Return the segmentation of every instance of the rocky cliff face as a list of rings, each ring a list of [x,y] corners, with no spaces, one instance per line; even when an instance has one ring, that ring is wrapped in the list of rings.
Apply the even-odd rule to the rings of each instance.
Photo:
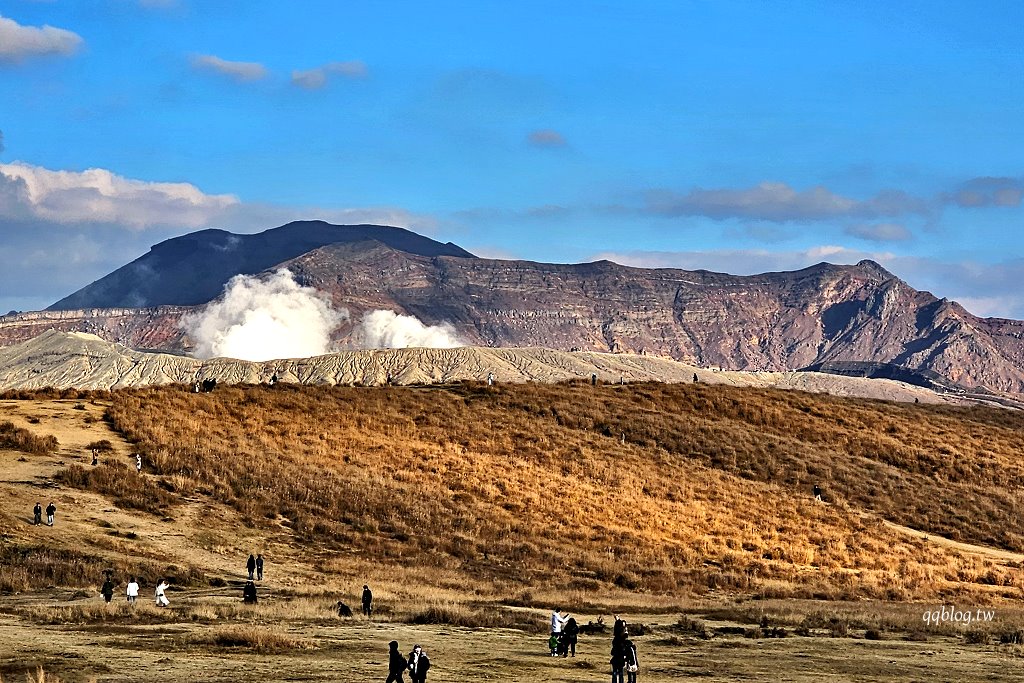
[[[977,318],[956,304],[915,290],[870,260],[851,266],[817,265],[803,270],[743,277],[704,271],[629,268],[608,262],[568,265],[472,258],[454,246],[431,243],[411,251],[373,239],[328,243],[274,264],[289,267],[301,283],[316,287],[352,313],[351,320],[336,330],[335,339],[343,346],[350,341],[361,312],[384,308],[415,316],[428,324],[450,322],[467,344],[484,347],[527,347],[664,356],[703,367],[779,371],[838,361],[887,363],[936,372],[960,384],[1008,392],[1024,392],[1024,322]],[[27,339],[48,328],[88,332],[134,347],[180,351],[190,344],[176,324],[185,307],[44,312],[0,317],[0,345]]]

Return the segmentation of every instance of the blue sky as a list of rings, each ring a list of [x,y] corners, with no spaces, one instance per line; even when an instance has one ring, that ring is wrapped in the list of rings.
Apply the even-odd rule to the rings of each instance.
[[[208,226],[253,233],[298,218],[398,224],[487,256],[567,263],[606,258],[631,265],[700,268],[743,274],[873,258],[915,287],[960,301],[977,314],[1024,318],[1024,242],[1020,234],[1024,180],[1024,5],[1018,2],[413,2],[273,2],[257,0],[2,0],[0,12],[0,257],[10,267],[0,274],[0,311],[41,308],[138,256],[159,240]]]

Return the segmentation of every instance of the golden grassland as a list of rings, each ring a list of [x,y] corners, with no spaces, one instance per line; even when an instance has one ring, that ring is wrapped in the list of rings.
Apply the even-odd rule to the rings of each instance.
[[[1024,537],[1013,523],[1019,507],[1024,416],[1004,409],[936,407],[828,397],[797,392],[702,385],[465,385],[423,387],[225,387],[199,395],[177,386],[87,394],[109,403],[105,417],[145,458],[148,474],[140,481],[121,464],[64,468],[57,480],[108,496],[118,505],[161,516],[194,501],[211,500],[230,505],[250,528],[284,530],[326,572],[343,572],[353,559],[416,573],[425,585],[509,597],[538,587],[560,594],[594,594],[611,588],[645,594],[690,595],[714,589],[778,596],[915,599],[968,591],[992,598],[1020,592],[1018,567],[936,547],[882,525],[883,518],[931,534],[1013,550],[1024,549]],[[829,504],[812,501],[809,488],[821,483]]]

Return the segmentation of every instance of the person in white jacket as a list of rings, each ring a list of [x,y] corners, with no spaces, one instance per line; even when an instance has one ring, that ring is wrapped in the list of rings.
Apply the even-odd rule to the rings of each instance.
[[[164,607],[169,606],[169,602],[164,591],[170,586],[162,578],[157,584],[155,591],[155,598],[157,606]]]
[[[551,620],[549,646],[551,650],[551,656],[557,656],[557,646],[563,627],[568,622],[568,613],[565,617],[561,616],[560,611],[556,608],[552,613]]]
[[[127,602],[133,604],[136,602],[139,592],[140,587],[135,577],[131,577],[126,589]]]

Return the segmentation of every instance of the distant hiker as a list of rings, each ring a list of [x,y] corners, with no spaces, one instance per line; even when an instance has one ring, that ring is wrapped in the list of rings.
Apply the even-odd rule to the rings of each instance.
[[[92,455],[92,465],[95,466],[99,464],[98,456],[98,452],[96,449],[92,449],[91,453]]]
[[[372,612],[372,601],[373,597],[368,585],[364,585],[361,597],[362,610],[362,614],[368,618],[371,618]]]
[[[412,683],[424,683],[426,680],[427,672],[430,666],[430,662],[426,654],[417,643],[410,654],[408,660],[408,664]]]
[[[397,641],[391,641],[389,644],[389,674],[385,683],[404,683],[404,673],[408,666],[407,662],[399,650],[399,645]]]
[[[53,526],[54,522],[54,516],[57,509],[55,505],[51,500],[46,509],[47,521],[47,525]]]
[[[127,602],[133,605],[136,601],[139,593],[139,584],[134,576],[130,578],[126,591]]]
[[[276,385],[278,381],[278,377],[276,373],[275,372],[270,379],[269,384],[272,386]]]
[[[258,554],[255,561],[256,565],[256,572],[258,581],[262,581],[263,579],[264,558],[263,558],[262,554]]]
[[[492,386],[494,381],[494,376],[493,372],[488,372],[487,377],[487,384],[488,386]]]
[[[248,604],[257,604],[257,590],[254,582],[250,580],[251,581],[247,581],[243,589],[243,603]]]
[[[612,669],[612,683],[636,683],[636,674],[639,668],[638,659],[635,646],[628,636],[628,632],[624,632],[623,636],[613,639],[610,662]],[[623,676],[628,672],[628,680]]]
[[[141,473],[142,469],[142,459],[141,454],[136,454],[135,458],[136,460],[136,469],[137,473]]]
[[[169,601],[166,596],[166,591],[169,587],[169,585],[164,579],[160,579],[155,589],[155,601],[157,606],[162,607],[169,606]]]
[[[38,501],[34,507],[33,511],[34,515],[34,524],[38,525],[42,523],[42,514],[43,510],[41,505]]]
[[[200,389],[201,385],[199,381],[195,381],[193,389],[193,393],[200,393]]]
[[[699,379],[697,374],[695,372],[693,375],[693,383],[698,383]]]
[[[351,618],[353,615],[352,611],[343,601],[338,601],[336,604],[337,612],[340,617]]]
[[[106,603],[110,603],[113,597],[114,587],[113,582],[108,574],[105,579],[100,592]]]
[[[569,616],[562,617],[557,607],[552,613],[550,623],[550,632],[549,647],[551,651],[551,656],[556,656],[558,643],[562,631],[564,626],[567,622]]]
[[[246,563],[246,568],[248,572],[248,580],[253,581],[256,567],[256,558],[251,553]]]
[[[591,382],[592,386],[596,386],[597,382],[597,375],[596,373],[592,373],[591,378]]]
[[[565,625],[562,636],[562,656],[565,657],[571,652],[571,656],[575,657],[577,641],[580,628],[575,619],[576,618],[570,617]]]
[[[815,484],[813,487],[813,495],[815,500],[819,502],[823,501],[822,495],[822,491],[819,485]]]

